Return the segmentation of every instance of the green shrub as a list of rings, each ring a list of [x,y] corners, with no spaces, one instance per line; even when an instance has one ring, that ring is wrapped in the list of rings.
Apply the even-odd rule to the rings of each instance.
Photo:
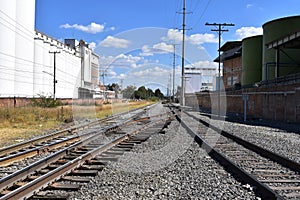
[[[62,105],[62,103],[58,100],[55,99],[51,97],[46,96],[39,94],[38,93],[39,97],[40,98],[37,98],[31,99],[32,106],[42,107],[45,108],[49,108],[56,107]]]

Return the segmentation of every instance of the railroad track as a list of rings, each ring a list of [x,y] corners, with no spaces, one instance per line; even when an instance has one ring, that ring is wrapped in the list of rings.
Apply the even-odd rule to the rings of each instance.
[[[61,148],[68,146],[74,143],[79,141],[89,135],[83,134],[85,130],[92,129],[98,129],[103,126],[104,127],[110,125],[112,121],[114,123],[119,123],[116,121],[127,121],[129,123],[128,119],[134,120],[145,112],[146,107],[139,108],[126,112],[121,113],[102,119],[94,120],[87,122],[74,126],[49,134],[30,140],[0,149],[0,167],[4,167],[12,164],[16,162],[24,160],[24,159],[47,153],[55,150]],[[106,132],[111,131],[116,128],[112,128]]]
[[[184,111],[180,113],[174,110],[177,118],[188,131],[191,136],[207,151],[209,155],[215,159],[240,180],[254,186],[258,195],[265,199],[300,199],[300,164],[283,156],[277,154],[251,143],[218,128]],[[207,134],[207,128],[214,130]]]
[[[110,126],[98,131],[86,133],[86,137],[59,151],[54,153],[49,156],[38,161],[1,179],[0,180],[0,199],[23,199],[31,197],[33,199],[67,199],[68,194],[58,196],[49,194],[47,190],[59,189],[62,190],[75,190],[79,189],[78,183],[90,181],[90,176],[95,176],[99,170],[103,169],[104,165],[109,161],[113,161],[118,158],[114,157],[120,155],[129,150],[135,145],[147,140],[150,135],[159,131],[165,127],[168,120],[170,120],[170,113],[166,112],[161,114],[137,118],[137,115],[132,115],[131,118]],[[114,136],[109,143],[103,143],[103,133],[112,129],[116,130]],[[125,133],[123,131],[131,127],[134,120],[135,122],[135,129]],[[71,183],[68,184],[64,183],[67,181]],[[122,126],[122,130],[118,129]]]

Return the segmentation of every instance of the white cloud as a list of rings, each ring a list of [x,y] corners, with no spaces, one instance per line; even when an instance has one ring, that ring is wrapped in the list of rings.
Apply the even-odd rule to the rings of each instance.
[[[209,43],[216,43],[218,42],[218,38],[216,38],[215,34],[210,34],[206,33],[204,34],[197,34],[191,35],[188,39],[188,40],[191,44],[200,45],[198,44]]]
[[[218,38],[216,38],[215,34],[211,34],[206,33],[202,34],[195,34],[188,36],[187,34],[185,38],[188,43],[195,45],[200,45],[204,43],[216,43],[218,42]],[[160,38],[164,41],[175,41],[173,42],[178,43],[182,42],[182,32],[173,29],[169,29],[166,37],[164,37]]]
[[[236,30],[236,33],[235,33],[239,40],[243,39],[247,37],[249,37],[257,35],[261,35],[263,34],[263,30],[262,27],[243,27],[241,28]]]
[[[154,76],[156,78],[163,78],[168,77],[169,73],[170,75],[170,71],[169,69],[165,69],[158,66],[156,66],[154,67],[149,68],[142,70],[133,72],[129,74],[129,76],[134,77],[145,78],[149,78],[149,80],[153,80]]]
[[[94,23],[96,22],[92,22],[91,24],[84,26],[85,25],[75,24],[71,25],[67,23],[68,24],[61,25],[60,28],[64,28],[66,29],[73,28],[77,30],[83,31],[83,32],[95,34],[101,32],[103,32],[105,27],[105,25]]]
[[[97,46],[95,42],[91,42],[90,44],[89,42],[89,47],[94,51],[96,47]]]
[[[154,54],[153,49],[149,48],[149,46],[148,45],[144,45],[141,50],[142,50],[142,53],[140,53],[140,56],[153,56]]]
[[[145,62],[144,58],[139,56],[136,56],[121,54],[115,57],[111,56],[105,57],[107,56],[101,56],[100,59],[100,68],[103,69],[111,69],[115,68],[124,69],[132,69],[137,68],[141,65],[138,63]]]
[[[107,36],[104,40],[100,42],[100,46],[106,47],[123,48],[128,48],[128,46],[130,43],[130,41],[124,39],[118,38],[111,36]]]
[[[140,56],[153,56],[155,54],[166,54],[172,52],[173,52],[173,45],[169,44],[164,43],[166,42],[160,42],[162,43],[154,44],[151,49],[148,45],[144,45],[141,50],[142,50],[142,53],[140,53]]]
[[[161,50],[163,52],[161,53],[166,53],[173,52],[173,46],[169,44],[167,44],[163,42],[153,45],[153,49]]]
[[[246,8],[250,8],[253,7],[253,4],[248,4],[247,3]]]
[[[182,40],[182,33],[177,30],[173,29],[169,29],[166,37],[164,37],[160,38],[164,41],[168,41],[181,42]]]
[[[187,68],[193,67],[198,68],[216,68],[218,67],[218,63],[206,60],[207,61],[199,61],[189,65],[186,65]]]

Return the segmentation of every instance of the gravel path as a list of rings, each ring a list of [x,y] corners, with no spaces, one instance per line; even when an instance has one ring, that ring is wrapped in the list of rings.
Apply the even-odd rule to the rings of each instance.
[[[110,163],[90,183],[84,185],[79,192],[72,193],[70,199],[76,200],[83,199],[175,199],[257,199],[251,187],[244,185],[237,181],[219,165],[206,154],[188,135],[180,126],[178,122],[173,121],[166,130],[164,135],[160,133],[152,136],[145,142],[139,145],[136,145],[132,151],[127,153],[120,157],[119,161]]]
[[[199,112],[189,112],[199,118],[214,125],[215,126],[242,138],[246,140],[256,144],[269,150],[285,156],[299,163],[300,163],[300,147],[299,149],[300,143],[300,125],[298,125],[298,132],[296,132],[296,128],[293,128],[295,132],[286,131],[288,124],[278,123],[277,128],[267,127],[269,126],[254,125],[244,124],[233,122],[215,120],[211,119],[206,116],[199,115]],[[271,123],[276,123],[275,121]]]

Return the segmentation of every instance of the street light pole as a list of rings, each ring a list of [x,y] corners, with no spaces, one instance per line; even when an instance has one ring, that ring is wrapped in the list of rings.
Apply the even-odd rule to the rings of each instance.
[[[59,51],[49,51],[49,53],[53,53],[54,55],[54,67],[53,78],[54,76],[53,81],[53,97],[55,101],[56,99],[56,82],[57,84],[56,75],[56,54],[61,52]]]

